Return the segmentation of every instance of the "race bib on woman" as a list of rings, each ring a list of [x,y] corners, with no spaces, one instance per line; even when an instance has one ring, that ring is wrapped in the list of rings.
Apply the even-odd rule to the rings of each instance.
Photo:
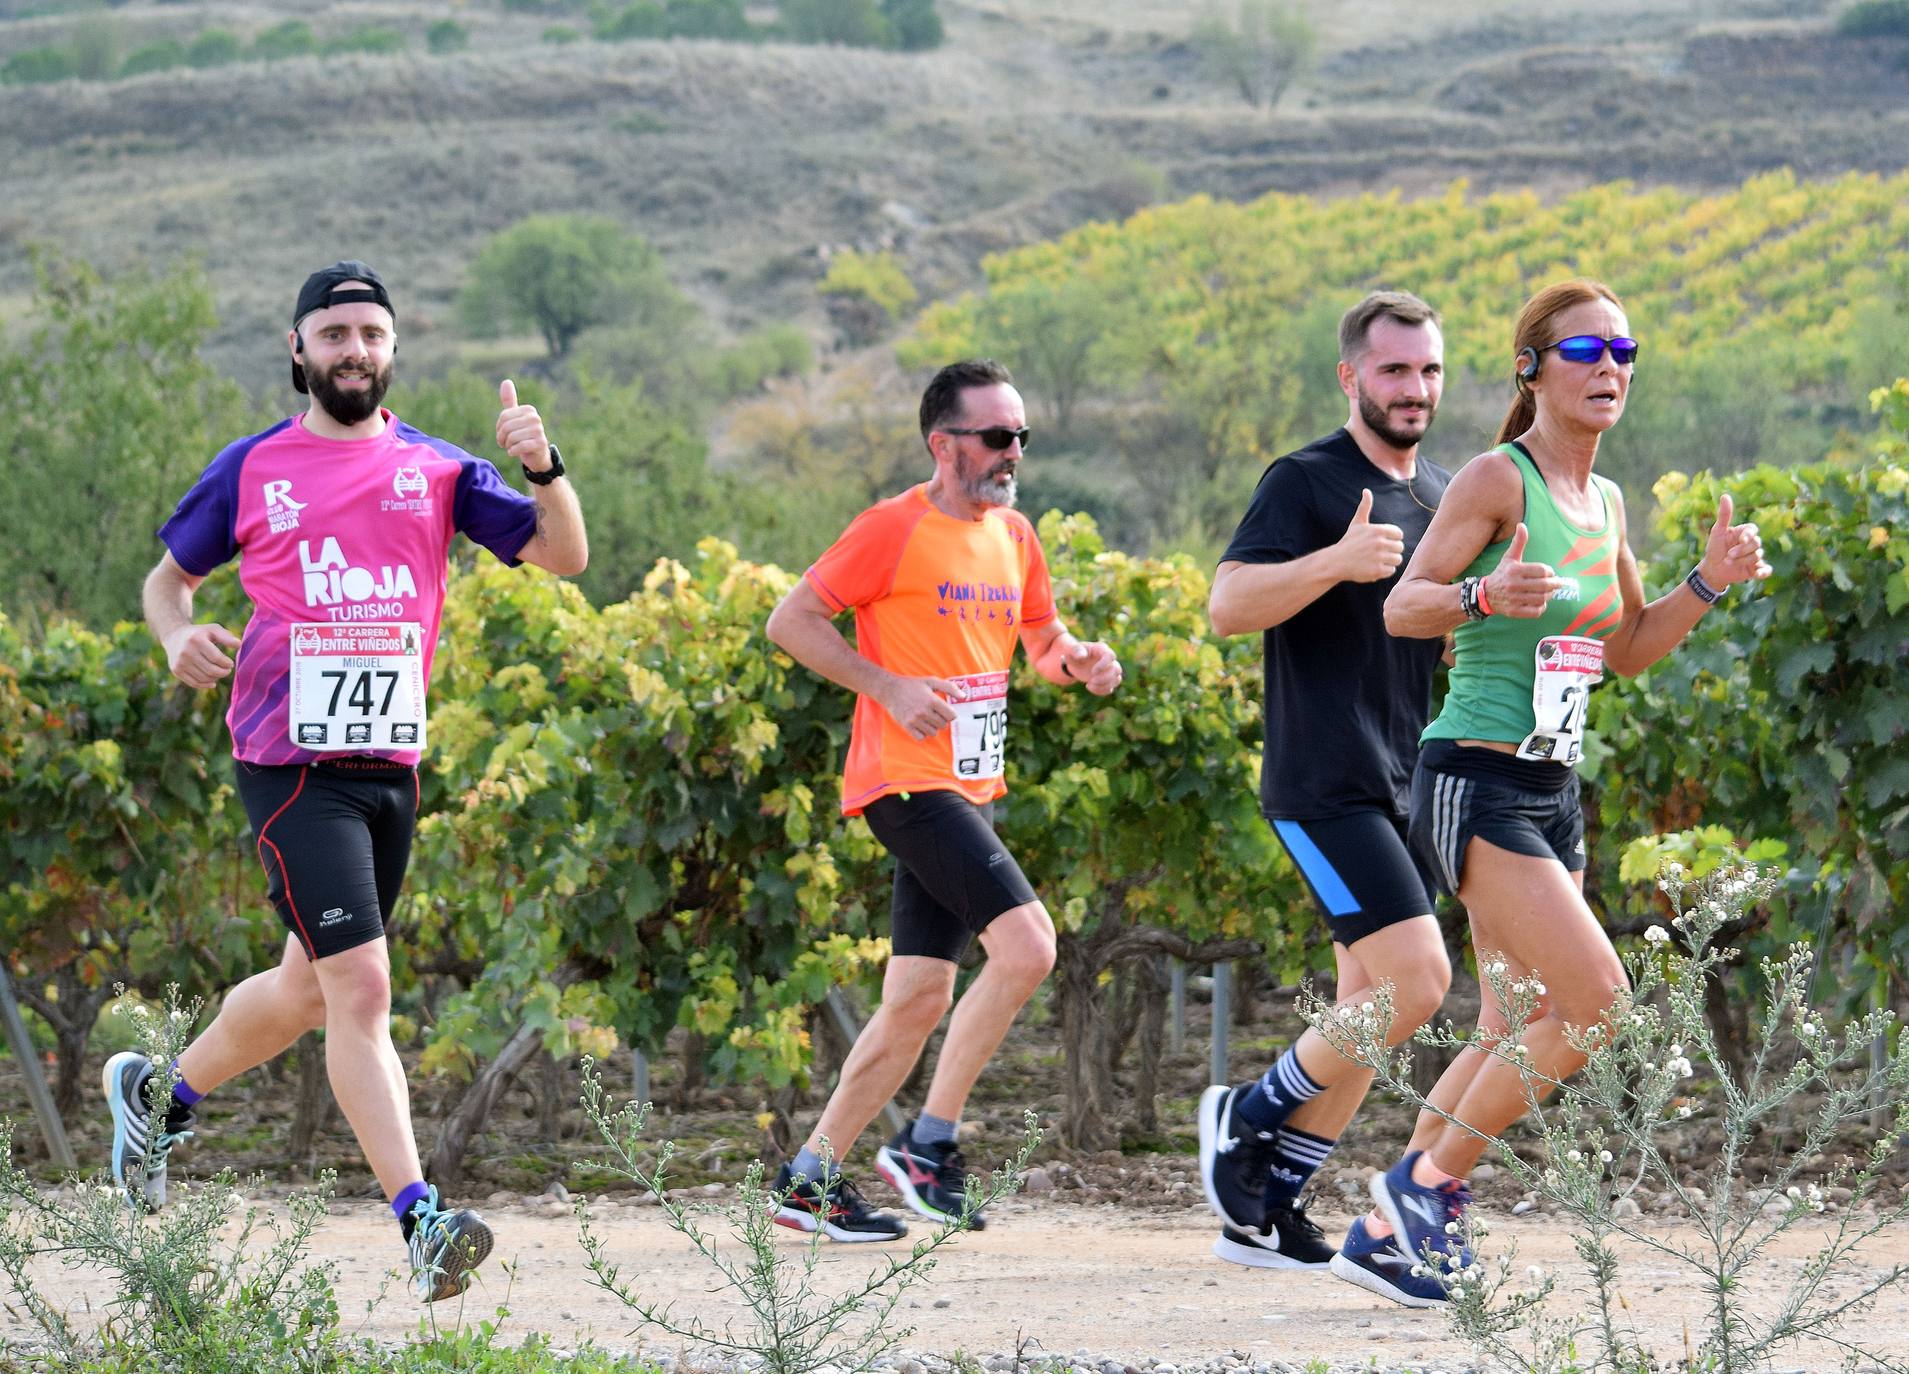
[[[1518,747],[1517,757],[1574,766],[1581,757],[1590,689],[1602,679],[1604,656],[1603,641],[1575,636],[1547,636],[1536,644],[1533,701],[1535,728]]]

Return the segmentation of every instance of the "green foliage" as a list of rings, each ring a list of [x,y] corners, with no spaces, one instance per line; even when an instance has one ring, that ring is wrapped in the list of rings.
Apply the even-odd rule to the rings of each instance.
[[[432,23],[426,31],[427,46],[433,54],[443,55],[467,49],[470,41],[469,30],[456,21],[447,19]]]
[[[663,5],[656,0],[635,0],[619,9],[604,8],[593,24],[593,36],[604,41],[623,41],[664,37],[667,32],[667,20]]]
[[[666,32],[672,37],[722,39],[740,39],[749,37],[752,31],[740,0],[667,0],[665,12]]]
[[[713,386],[724,397],[736,397],[758,390],[770,379],[806,375],[814,365],[813,347],[807,334],[793,325],[770,325],[747,336],[715,357],[713,367]]]
[[[877,0],[779,0],[780,21],[790,37],[797,42],[872,47],[886,46],[891,41],[888,23]]]
[[[24,337],[0,352],[0,425],[15,453],[31,457],[0,467],[0,505],[7,533],[0,546],[0,606],[31,616],[59,611],[98,625],[138,613],[140,579],[163,550],[151,536],[217,449],[241,432],[245,414],[241,392],[200,358],[199,347],[214,325],[210,287],[200,273],[186,269],[164,277],[140,272],[105,282],[86,267],[42,256],[36,266],[36,286]]]
[[[1859,0],[1838,15],[1836,29],[1841,34],[1853,37],[1884,37],[1909,39],[1909,0]]]
[[[310,25],[302,20],[287,20],[263,30],[254,37],[248,54],[255,60],[274,61],[314,54],[318,48],[317,38]]]
[[[1755,909],[1776,894],[1779,879],[1733,861],[1694,883],[1672,862],[1661,885],[1677,915],[1625,961],[1629,984],[1605,1025],[1563,1032],[1588,1062],[1565,1082],[1540,1071],[1523,1031],[1545,992],[1535,976],[1514,977],[1501,960],[1480,970],[1514,1031],[1503,1039],[1466,1041],[1446,1029],[1421,1028],[1419,1043],[1491,1055],[1520,1069],[1536,1150],[1499,1143],[1500,1165],[1569,1220],[1582,1284],[1538,1273],[1514,1279],[1514,1253],[1479,1257],[1463,1271],[1426,1258],[1448,1291],[1453,1329],[1498,1367],[1551,1374],[1664,1367],[1648,1352],[1693,1342],[1689,1325],[1661,1324],[1625,1297],[1621,1265],[1642,1252],[1706,1296],[1695,1368],[1750,1371],[1807,1346],[1806,1368],[1880,1361],[1855,1315],[1909,1276],[1909,1263],[1877,1259],[1876,1242],[1909,1215],[1909,1199],[1889,1196],[1882,1182],[1909,1130],[1909,1042],[1887,1049],[1895,1018],[1883,1011],[1833,1026],[1808,995],[1816,954],[1801,941],[1763,961],[1748,1062],[1738,1068],[1720,1048],[1705,1014],[1731,952],[1718,948],[1719,931],[1752,923]],[[1408,1103],[1454,1120],[1412,1087],[1406,1052],[1385,1049],[1391,989],[1383,988],[1367,1012],[1339,1013],[1314,1001],[1306,1020]],[[1642,1188],[1675,1201],[1689,1216],[1694,1239],[1672,1239],[1627,1197]],[[1487,1229],[1471,1216],[1463,1240],[1474,1246]],[[1862,1127],[1878,1102],[1889,1104],[1878,1129]],[[1787,1232],[1792,1253],[1772,1253]],[[1749,1297],[1775,1284],[1775,1299]]]
[[[850,250],[836,254],[817,289],[829,306],[831,317],[851,345],[860,346],[871,343],[918,301],[918,292],[893,252],[883,251],[869,253]]]
[[[881,959],[886,945],[863,937],[869,902],[885,893],[886,873],[867,829],[828,820],[847,711],[840,693],[760,642],[760,625],[790,579],[707,540],[689,566],[660,562],[631,599],[594,611],[571,584],[491,567],[457,580],[446,613],[433,722],[435,753],[413,869],[419,889],[431,893],[416,944],[425,951],[441,940],[477,954],[484,974],[439,1011],[426,1064],[464,1068],[492,1053],[515,1022],[540,1029],[552,1050],[605,1052],[610,1034],[653,1052],[674,1024],[715,1038],[714,1068],[780,1085],[806,1073],[806,1007]]]
[[[1874,395],[1883,430],[1860,456],[1784,469],[1761,466],[1726,480],[1670,474],[1658,484],[1660,552],[1645,571],[1653,594],[1676,584],[1695,561],[1723,490],[1733,494],[1737,519],[1757,522],[1774,575],[1757,590],[1738,591],[1705,616],[1680,650],[1641,676],[1605,687],[1593,701],[1593,723],[1611,757],[1597,769],[1600,811],[1607,825],[1640,824],[1657,831],[1726,820],[1740,832],[1787,838],[1801,856],[1810,891],[1792,903],[1795,926],[1779,922],[1766,938],[1778,943],[1812,931],[1824,945],[1850,942],[1868,954],[1875,979],[1898,979],[1909,958],[1909,927],[1894,917],[1909,899],[1909,742],[1900,703],[1901,645],[1909,640],[1909,381]],[[1852,998],[1869,992],[1860,979],[1844,983]]]
[[[109,80],[118,72],[122,44],[118,26],[112,19],[91,15],[74,26],[70,47],[76,76],[83,80]]]
[[[586,1115],[609,1152],[599,1167],[638,1184],[658,1204],[669,1227],[687,1240],[698,1258],[712,1270],[720,1290],[735,1293],[749,1310],[745,1326],[713,1325],[642,1297],[591,1229],[585,1207],[578,1206],[580,1233],[593,1283],[623,1302],[638,1318],[695,1347],[710,1348],[766,1374],[819,1374],[826,1370],[870,1370],[913,1331],[895,1317],[901,1298],[930,1275],[938,1250],[969,1229],[976,1212],[1018,1191],[1042,1136],[1034,1111],[1026,1111],[1024,1136],[1017,1152],[994,1171],[990,1182],[970,1181],[964,1212],[914,1244],[905,1259],[886,1257],[861,1281],[841,1287],[816,1283],[824,1241],[818,1228],[796,1260],[775,1239],[773,1216],[794,1190],[777,1192],[763,1185],[764,1165],[752,1163],[733,1205],[720,1209],[684,1204],[668,1191],[668,1169],[674,1154],[673,1142],[664,1141],[649,1164],[642,1138],[650,1104],[631,1102],[614,1111],[594,1064],[585,1063],[583,1104]],[[741,1246],[724,1247],[703,1222],[710,1214],[718,1215]]]
[[[527,218],[492,238],[472,265],[459,300],[466,326],[480,334],[494,334],[506,327],[535,328],[553,355],[562,358],[585,329],[611,323],[667,334],[670,325],[680,323],[687,308],[656,253],[644,239],[605,216],[539,215]]]
[[[150,72],[167,70],[187,64],[186,50],[183,44],[173,39],[164,39],[138,47],[129,53],[119,71],[119,76],[128,77]]]
[[[545,29],[540,36],[544,43],[561,45],[581,41],[583,35],[580,30],[568,25],[554,25]]]
[[[17,51],[0,68],[0,84],[37,84],[69,79],[77,76],[77,67],[71,49],[46,46]]]
[[[227,65],[240,59],[242,51],[239,39],[229,30],[216,28],[201,31],[187,47],[187,60],[190,65],[200,68],[209,68]]]
[[[924,51],[939,47],[944,40],[944,27],[933,0],[882,0],[882,13],[887,23],[890,45],[902,51]]]
[[[325,1215],[333,1181],[327,1172],[316,1192],[292,1196],[287,1221],[268,1221],[241,1197],[230,1170],[195,1186],[176,1182],[169,1190],[169,1205],[154,1218],[128,1205],[124,1191],[104,1176],[72,1184],[70,1197],[44,1191],[13,1163],[12,1123],[0,1123],[0,1197],[8,1216],[0,1231],[0,1270],[21,1315],[28,1317],[63,1368],[95,1355],[110,1367],[189,1369],[319,1368],[336,1338],[338,1309],[328,1266],[301,1264],[313,1232]],[[48,1253],[98,1271],[114,1285],[101,1322],[78,1324],[56,1298],[42,1291],[33,1272],[35,1258]],[[141,1046],[154,1064],[149,1100],[169,1093],[178,1076],[170,1066],[186,1042],[198,1008],[181,1008],[171,996],[164,1011],[134,1010]]]
[[[1192,42],[1214,79],[1235,87],[1250,106],[1272,109],[1285,91],[1311,67],[1316,57],[1319,36],[1301,8],[1284,0],[1239,0],[1232,16],[1214,6],[1193,30]]]
[[[395,29],[381,26],[363,25],[327,41],[322,48],[326,55],[356,53],[383,55],[403,51],[407,44],[406,35]]]
[[[1853,398],[1893,377],[1909,304],[1909,176],[1856,175],[1805,183],[1786,172],[1759,176],[1721,195],[1605,184],[1546,203],[1530,192],[1472,196],[1461,183],[1438,197],[1405,202],[1397,193],[1328,200],[1274,193],[1244,206],[1197,197],[985,259],[987,290],[929,307],[897,353],[906,367],[930,367],[955,357],[989,353],[1028,373],[1031,405],[1070,374],[1035,361],[1037,353],[1067,361],[1091,340],[1077,437],[1117,454],[1164,533],[1198,540],[1230,527],[1240,508],[1224,484],[1248,485],[1266,461],[1315,437],[1346,414],[1333,372],[1335,318],[1374,285],[1416,290],[1444,313],[1449,405],[1480,406],[1491,424],[1510,395],[1509,327],[1519,299],[1543,285],[1581,273],[1610,282],[1645,346],[1626,418],[1609,436],[1599,462],[1629,483],[1649,482],[1670,465],[1728,470],[1825,449],[1839,430],[1861,421]],[[1434,430],[1428,452],[1452,467],[1483,445],[1450,422]],[[1112,379],[1096,408],[1099,377]]]

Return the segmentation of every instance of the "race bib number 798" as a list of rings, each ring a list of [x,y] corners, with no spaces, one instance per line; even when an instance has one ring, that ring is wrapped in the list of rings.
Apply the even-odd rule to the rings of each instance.
[[[422,628],[414,622],[374,624],[300,623],[290,627],[289,733],[292,744],[317,752],[415,750],[424,748],[426,721]]]
[[[949,702],[956,714],[951,731],[954,775],[961,779],[1000,778],[1004,771],[1008,674],[1004,671],[963,676],[952,679],[960,694]]]

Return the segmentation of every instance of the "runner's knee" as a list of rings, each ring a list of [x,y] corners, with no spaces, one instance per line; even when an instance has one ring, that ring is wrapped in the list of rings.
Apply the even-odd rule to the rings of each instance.
[[[1395,1040],[1401,1040],[1431,1019],[1443,1004],[1450,987],[1451,969],[1448,961],[1442,960],[1436,966],[1419,969],[1395,985],[1393,993],[1394,1014],[1393,1033]]]
[[[990,931],[993,937],[986,942],[989,967],[1027,996],[1052,972],[1056,959],[1056,936],[1043,907],[1036,903],[1004,914]]]

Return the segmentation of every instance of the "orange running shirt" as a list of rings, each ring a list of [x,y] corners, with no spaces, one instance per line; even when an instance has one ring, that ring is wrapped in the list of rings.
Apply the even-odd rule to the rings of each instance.
[[[1047,565],[1032,524],[1017,511],[996,507],[976,521],[959,520],[935,509],[922,484],[862,512],[806,573],[806,579],[835,614],[854,608],[858,652],[895,675],[956,679],[965,690],[953,724],[925,740],[916,741],[871,697],[857,695],[841,808],[851,816],[882,795],[909,791],[954,790],[978,806],[1004,794],[1007,671],[1023,626],[1039,626],[1055,617]]]

